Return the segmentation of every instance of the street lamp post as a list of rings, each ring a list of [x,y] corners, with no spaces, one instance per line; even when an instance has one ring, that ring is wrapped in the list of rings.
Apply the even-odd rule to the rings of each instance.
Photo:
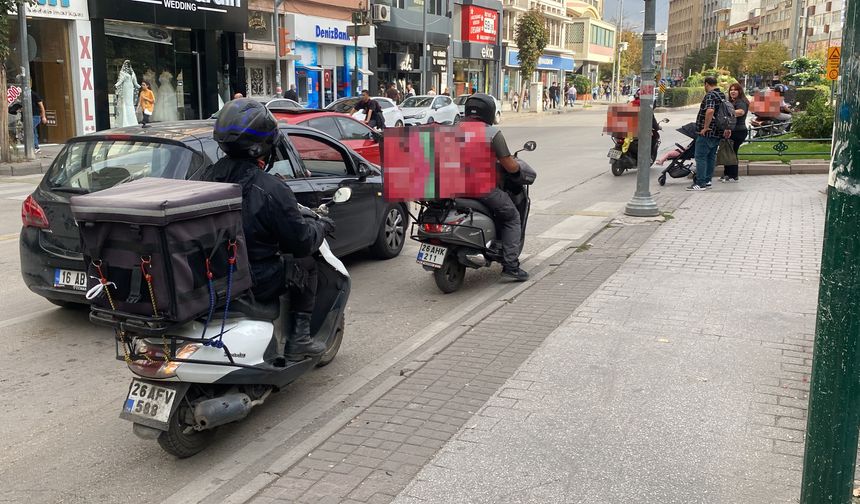
[[[24,150],[26,158],[29,160],[35,159],[34,132],[34,118],[32,112],[32,93],[30,85],[29,60],[28,35],[26,17],[26,5],[23,0],[19,0],[17,6],[19,26],[19,48],[21,67],[21,83],[22,93],[21,97],[22,107],[22,119],[24,131]]]
[[[621,64],[620,60],[622,51],[623,51],[621,38],[623,30],[623,8],[624,0],[620,0],[620,11],[615,40],[616,44],[615,52],[616,60],[613,66],[612,89],[614,96],[614,101],[618,103],[618,87],[620,78],[619,76],[621,69]]]
[[[635,194],[624,210],[627,215],[639,217],[651,217],[659,215],[659,210],[650,192],[650,179],[652,136],[653,106],[655,64],[654,57],[656,42],[655,22],[656,18],[656,0],[645,0],[645,27],[643,32],[642,71],[639,119],[638,146],[637,186]]]
[[[274,19],[273,24],[275,40],[275,92],[280,96],[282,96],[281,58],[280,54],[281,50],[280,43],[280,29],[279,22],[280,24],[279,15],[280,7],[284,0],[274,0]]]

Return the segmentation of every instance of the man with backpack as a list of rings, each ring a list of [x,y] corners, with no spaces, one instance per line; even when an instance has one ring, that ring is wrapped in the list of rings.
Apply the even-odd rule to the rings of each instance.
[[[698,133],[695,144],[696,177],[694,182],[686,190],[691,191],[704,191],[710,189],[712,184],[711,180],[715,169],[718,146],[726,130],[731,131],[735,125],[736,119],[733,106],[727,101],[724,93],[719,89],[717,79],[711,76],[704,78],[704,86],[706,94],[702,101],[696,120],[696,129]]]

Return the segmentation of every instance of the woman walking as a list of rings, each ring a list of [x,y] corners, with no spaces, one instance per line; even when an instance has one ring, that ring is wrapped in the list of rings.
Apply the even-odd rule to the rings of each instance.
[[[739,151],[739,148],[745,141],[748,135],[747,121],[747,117],[749,109],[749,100],[745,95],[742,86],[738,83],[734,83],[729,87],[728,100],[732,103],[735,110],[736,120],[736,124],[729,137],[733,145],[736,155]],[[724,168],[724,175],[720,179],[721,182],[738,182],[738,165],[726,165]]]
[[[142,127],[147,128],[154,110],[155,100],[155,96],[147,81],[141,81],[141,89],[139,93],[139,106],[142,112]]]

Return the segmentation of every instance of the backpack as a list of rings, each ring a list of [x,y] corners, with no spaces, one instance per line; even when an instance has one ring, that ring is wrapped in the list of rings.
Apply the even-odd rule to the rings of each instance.
[[[737,121],[734,105],[725,98],[720,98],[718,94],[715,93],[717,100],[714,116],[715,129],[718,131],[732,130],[735,128]]]

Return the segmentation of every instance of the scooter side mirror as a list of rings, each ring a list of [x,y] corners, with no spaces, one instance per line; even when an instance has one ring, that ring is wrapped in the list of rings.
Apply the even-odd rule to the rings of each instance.
[[[670,119],[669,118],[665,118],[659,122],[664,123],[669,123],[670,121]]]
[[[528,141],[523,145],[523,150],[530,152],[534,151],[537,147],[537,145],[535,141]]]

